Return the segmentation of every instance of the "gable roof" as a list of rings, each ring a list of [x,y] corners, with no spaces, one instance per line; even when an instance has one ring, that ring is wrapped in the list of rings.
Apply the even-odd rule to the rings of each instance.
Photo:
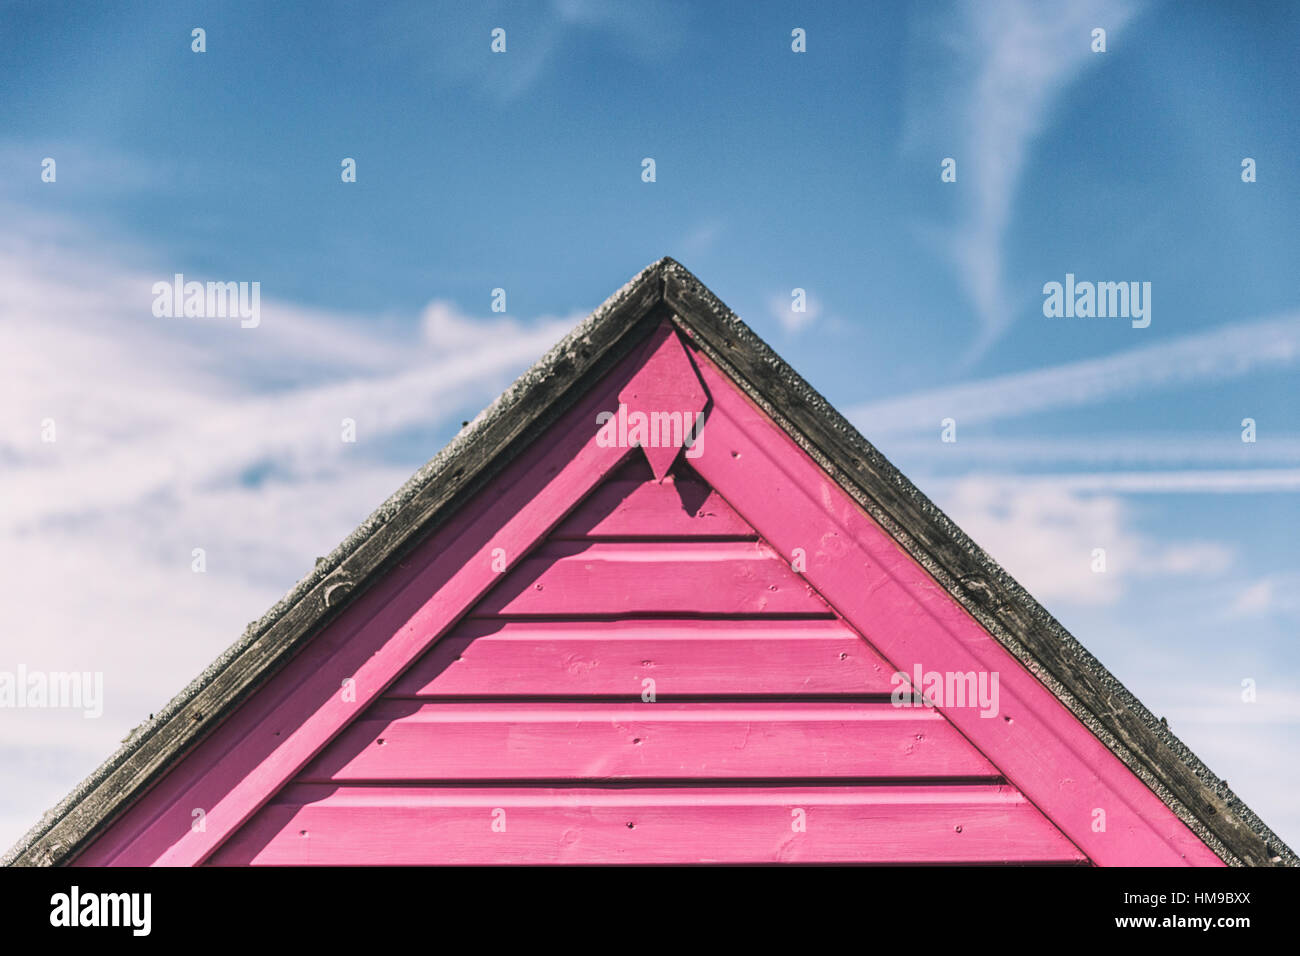
[[[665,320],[671,321],[754,402],[974,618],[1227,864],[1300,864],[1294,853],[1019,585],[961,531],[686,269],[667,257],[645,269],[595,311],[471,423],[157,715],[136,729],[123,745],[5,855],[5,864],[50,865],[69,861],[331,621],[452,516]]]

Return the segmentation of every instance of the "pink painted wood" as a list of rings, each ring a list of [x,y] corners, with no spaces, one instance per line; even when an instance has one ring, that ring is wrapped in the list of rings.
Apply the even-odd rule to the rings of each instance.
[[[393,573],[355,602],[78,858],[77,864],[117,864],[846,862],[1209,863],[1218,859],[723,375],[665,326]],[[1002,707],[991,721],[963,708],[897,708],[889,703],[893,671],[917,663],[929,670],[999,669]],[[702,456],[684,459],[678,448],[609,449],[593,438],[597,411],[704,408],[709,407]],[[355,702],[338,694],[343,677],[356,679]],[[1107,811],[1107,832],[1092,832],[1095,807]],[[192,808],[206,810],[206,830],[191,831]],[[505,548],[508,568],[497,574],[492,549]]]
[[[691,464],[774,548],[785,554],[802,547],[809,557],[805,578],[900,671],[911,674],[918,664],[924,670],[1000,674],[1000,711],[990,720],[972,707],[943,707],[942,712],[969,739],[1094,862],[1103,865],[1223,865],[1221,860],[1053,695],[963,609],[949,594],[702,353],[694,355],[714,403],[707,427],[704,455]]]
[[[556,530],[550,539],[628,539],[702,536],[755,538],[754,531],[721,497],[692,473],[670,474],[663,483],[654,482],[645,461],[634,459],[622,468],[616,478],[604,484],[576,509]]]
[[[510,696],[532,699],[595,696],[641,699],[644,678],[654,678],[658,700],[715,696],[888,695],[893,689],[891,667],[853,631],[836,619],[762,621],[721,619],[677,619],[597,621],[501,620],[488,618],[465,620],[401,675],[388,691],[390,697],[444,698]]]
[[[678,434],[668,436],[666,443],[661,435],[652,435],[641,446],[655,482],[661,482],[678,456],[678,450],[686,440],[686,433],[695,430],[686,424],[694,425],[698,414],[704,410],[708,401],[708,395],[689,356],[685,351],[671,325],[664,323],[651,336],[643,351],[642,363],[627,385],[619,394],[620,406],[625,406],[630,413],[640,413],[650,417],[676,414],[684,417]]]
[[[631,356],[558,422],[552,441],[537,442],[482,492],[483,507],[464,510],[418,549],[402,568],[349,606],[329,628],[241,708],[76,859],[79,865],[198,865],[370,703],[414,659],[423,653],[471,604],[500,579],[494,565],[500,552],[512,566],[582,498],[618,467],[628,450],[600,447],[594,438],[596,414],[616,401],[615,392],[637,369]],[[195,809],[204,811],[204,829],[192,827]],[[342,681],[353,680],[351,697],[341,692]]]
[[[474,615],[543,615],[570,618],[575,615],[700,615],[797,614],[830,616],[832,612],[771,548],[759,542],[565,542],[548,542],[528,557],[473,611]]]
[[[464,864],[867,863],[1086,863],[1086,858],[1017,791],[1007,786],[773,787],[591,789],[587,788],[337,788],[331,785],[294,785],[286,789],[212,858],[215,865],[391,864],[396,865]]]
[[[998,777],[997,770],[932,709],[898,709],[886,702],[670,703],[483,703],[383,701],[370,708],[298,775],[301,781],[418,781],[495,780],[817,779],[850,778],[912,779]]]

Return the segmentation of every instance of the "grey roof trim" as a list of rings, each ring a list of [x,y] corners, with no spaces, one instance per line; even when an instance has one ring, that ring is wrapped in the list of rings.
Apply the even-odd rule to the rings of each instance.
[[[133,730],[121,747],[51,810],[0,859],[0,865],[57,865],[69,860],[164,775],[173,762],[207,736],[234,708],[289,660],[308,641],[431,532],[437,528],[662,320],[662,260],[644,269],[591,314],[518,379],[358,527],[261,618],[159,712]]]
[[[756,402],[905,548],[959,603],[1034,674],[1201,838],[1226,862],[1233,865],[1300,865],[1298,856],[1046,610],[903,475],[842,416],[685,268],[670,260],[665,266],[665,297],[681,324]]]
[[[0,859],[5,865],[54,865],[70,859],[341,610],[459,507],[668,314],[708,354],[995,637],[1039,679],[1226,862],[1236,865],[1300,865],[1300,860],[1248,807],[1015,581],[920,492],[815,391],[685,268],[667,257],[643,270],[570,333],[416,474],[153,719],[137,728],[121,747]]]

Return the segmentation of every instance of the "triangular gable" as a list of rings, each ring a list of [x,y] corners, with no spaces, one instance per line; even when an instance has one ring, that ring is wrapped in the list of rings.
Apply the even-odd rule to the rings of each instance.
[[[558,828],[573,860],[642,860],[655,834],[718,831],[698,858],[1084,862],[1103,864],[1265,863],[1291,854],[1036,605],[680,266],[666,259],[640,275],[530,372],[232,650],[15,848],[20,862],[187,864],[311,859],[312,827],[297,822],[363,812],[400,829],[415,812],[445,835],[469,814],[512,813],[471,784],[518,782],[526,826]],[[553,664],[538,622],[564,615],[570,641],[592,640],[592,624],[623,653],[667,641],[662,614],[709,618],[691,630],[654,703],[583,684],[583,658],[570,678],[536,683]],[[915,672],[998,674],[998,712],[941,701],[936,709],[893,707],[881,679]],[[609,444],[596,416],[623,406],[624,412],[706,414],[692,449]],[[678,550],[646,589],[629,588],[628,566],[647,562],[644,540]],[[640,835],[572,826],[574,817],[607,823],[632,809],[646,821]],[[501,663],[482,685],[448,653],[471,649]],[[649,720],[634,743],[605,744],[585,730],[619,725]],[[854,677],[806,657],[834,646],[863,671]],[[396,862],[474,862],[477,844],[443,840],[450,857]],[[746,649],[730,668],[717,666],[719,627]],[[520,757],[519,732],[562,735]],[[789,823],[795,810],[818,822],[812,838]],[[633,786],[615,793],[576,786],[604,779]],[[772,844],[775,810],[784,814],[782,840]],[[445,727],[477,743],[453,747]],[[444,803],[429,803],[428,773]],[[870,835],[896,834],[892,851]],[[392,784],[381,800],[374,774]]]
[[[635,453],[431,648],[208,859],[214,865],[764,862],[910,863],[1087,863],[1085,856],[940,713],[891,706],[893,668],[681,457],[663,481],[656,479],[646,458]]]

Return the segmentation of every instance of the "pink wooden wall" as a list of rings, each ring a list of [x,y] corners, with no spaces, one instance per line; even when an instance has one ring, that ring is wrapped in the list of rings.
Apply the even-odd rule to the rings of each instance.
[[[892,669],[807,586],[754,530],[682,464],[662,485],[654,482],[644,458],[636,458],[609,480],[323,752],[212,858],[214,863],[388,862],[392,863],[762,861],[1082,860],[1082,856],[975,748],[934,711],[896,709],[888,702]],[[495,809],[504,810],[505,832],[491,829]],[[654,680],[655,702],[643,701],[646,678]],[[798,808],[804,811],[806,832],[796,832]]]
[[[779,862],[966,863],[982,862],[1216,864],[1220,861],[718,370],[666,330],[556,426],[555,441],[541,440],[469,509],[343,616],[80,857],[78,863],[325,864]],[[594,410],[699,388],[712,400],[700,458],[677,458],[661,483],[641,450],[593,448]],[[1000,671],[1002,711],[991,721],[976,711],[894,707],[890,675],[913,666]],[[346,675],[359,675],[356,703],[338,703],[335,689]],[[193,807],[203,807],[212,825],[197,835],[190,825]],[[506,548],[509,571],[490,571],[493,545]],[[795,547],[806,553],[806,570],[790,568]],[[1108,829],[1095,830],[1096,809],[1106,810]]]

